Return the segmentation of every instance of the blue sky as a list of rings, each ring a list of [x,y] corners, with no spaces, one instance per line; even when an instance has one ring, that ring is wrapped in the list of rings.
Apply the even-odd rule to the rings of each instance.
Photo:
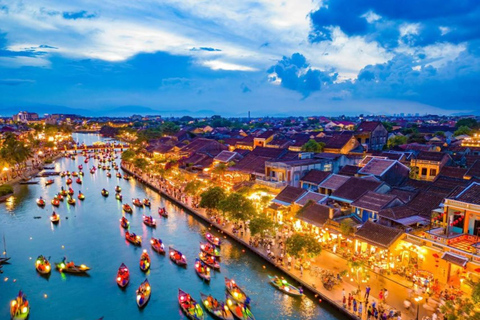
[[[368,113],[480,113],[480,0],[348,0],[310,1],[279,0],[243,1],[215,0],[116,1],[0,0],[0,114],[8,114],[23,109],[45,112],[77,111],[95,114],[160,113],[166,115],[190,114],[195,115],[221,114],[227,116],[243,116],[250,110],[253,116],[274,115],[349,114]]]

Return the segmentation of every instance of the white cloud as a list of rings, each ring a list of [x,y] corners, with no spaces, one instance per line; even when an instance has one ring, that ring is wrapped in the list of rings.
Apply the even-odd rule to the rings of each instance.
[[[257,71],[257,69],[255,68],[250,67],[222,61],[218,60],[210,60],[208,61],[203,61],[201,64],[210,68],[213,70],[219,70],[238,71]]]

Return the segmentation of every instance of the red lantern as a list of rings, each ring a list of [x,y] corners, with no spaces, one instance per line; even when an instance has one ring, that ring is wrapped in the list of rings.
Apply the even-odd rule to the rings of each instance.
[[[436,268],[438,268],[438,265],[435,265]]]
[[[433,256],[434,257],[438,259],[439,257],[440,256],[436,253],[434,253]]]

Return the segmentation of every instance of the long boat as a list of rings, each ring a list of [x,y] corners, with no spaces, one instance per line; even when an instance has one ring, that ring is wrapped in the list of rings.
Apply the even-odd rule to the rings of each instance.
[[[159,215],[165,218],[168,218],[168,211],[167,213],[166,208],[160,208],[159,206],[158,211]]]
[[[151,292],[151,287],[147,279],[145,279],[145,280],[139,287],[136,292],[136,299],[137,305],[140,309],[141,308],[145,307],[148,302],[150,298]]]
[[[143,204],[140,199],[136,198],[137,199],[132,199],[132,201],[133,205],[139,207],[143,207]]]
[[[123,211],[125,211],[127,213],[132,213],[133,210],[132,209],[128,204],[123,204],[122,207]]]
[[[151,262],[151,260],[146,250],[143,250],[143,252],[140,258],[140,268],[143,272],[147,272],[150,268]]]
[[[169,247],[169,256],[172,261],[176,264],[180,266],[186,266],[187,264],[186,258],[180,251],[176,250],[171,247]]]
[[[200,252],[199,255],[200,260],[201,260],[210,267],[214,269],[218,270],[220,269],[220,265],[214,256],[209,255],[203,252]]]
[[[220,249],[214,245],[210,243],[200,243],[200,249],[201,251],[206,253],[217,258],[220,258]]]
[[[226,304],[236,319],[243,320],[255,320],[255,318],[253,314],[246,304],[238,302],[228,293],[226,293]]]
[[[130,224],[128,220],[129,219],[127,219],[124,217],[123,216],[120,220],[120,224],[122,228],[127,229],[128,229],[128,228]]]
[[[128,285],[130,277],[130,275],[129,271],[127,267],[124,263],[122,263],[119,268],[117,274],[116,282],[119,287],[124,288]]]
[[[86,272],[91,269],[85,265],[75,265],[72,263],[65,263],[65,261],[61,261],[63,262],[56,263],[56,268],[61,272],[66,273],[79,274],[86,273]]]
[[[151,245],[153,250],[160,254],[165,254],[165,247],[161,239],[152,237],[150,241]]]
[[[131,243],[138,246],[141,246],[142,242],[142,241],[141,237],[135,234],[136,233],[131,233],[127,231],[125,234],[125,239]]]
[[[216,246],[220,246],[221,245],[221,241],[219,237],[216,237],[212,234],[207,232],[205,235],[206,240],[212,244]]]
[[[233,279],[228,279],[230,278],[225,277],[225,284],[227,292],[233,297],[233,299],[240,303],[243,303],[248,305],[250,303],[250,299],[246,294],[237,284]]]
[[[180,289],[178,289],[178,300],[180,307],[187,317],[188,318],[192,320],[203,320],[204,318],[204,314],[203,310],[199,304],[187,293]]]
[[[201,279],[207,282],[208,282],[211,280],[210,269],[206,264],[199,259],[198,258],[195,261],[195,263],[194,267],[197,274]]]
[[[156,227],[156,220],[151,216],[147,216],[143,215],[143,223],[148,226],[154,228]]]
[[[290,284],[284,279],[282,279],[277,276],[268,276],[270,280],[270,283],[279,290],[289,295],[299,297],[303,296],[303,290],[294,286]]]
[[[215,319],[224,320],[233,320],[234,318],[233,314],[225,304],[225,303],[214,298],[210,295],[208,296],[202,293],[200,293],[202,302],[208,313],[209,312]]]
[[[10,311],[11,319],[14,320],[20,320],[27,319],[29,315],[30,307],[29,309],[29,304],[25,294],[21,291],[20,290],[15,300],[12,300],[10,307]]]

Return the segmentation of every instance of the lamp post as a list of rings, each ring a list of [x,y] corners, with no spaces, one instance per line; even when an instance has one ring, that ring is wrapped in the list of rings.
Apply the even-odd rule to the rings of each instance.
[[[417,296],[419,297],[415,297],[414,300],[416,301],[417,305],[417,309],[416,320],[420,319],[419,318],[419,307],[420,303],[423,299],[423,297],[421,296]]]

